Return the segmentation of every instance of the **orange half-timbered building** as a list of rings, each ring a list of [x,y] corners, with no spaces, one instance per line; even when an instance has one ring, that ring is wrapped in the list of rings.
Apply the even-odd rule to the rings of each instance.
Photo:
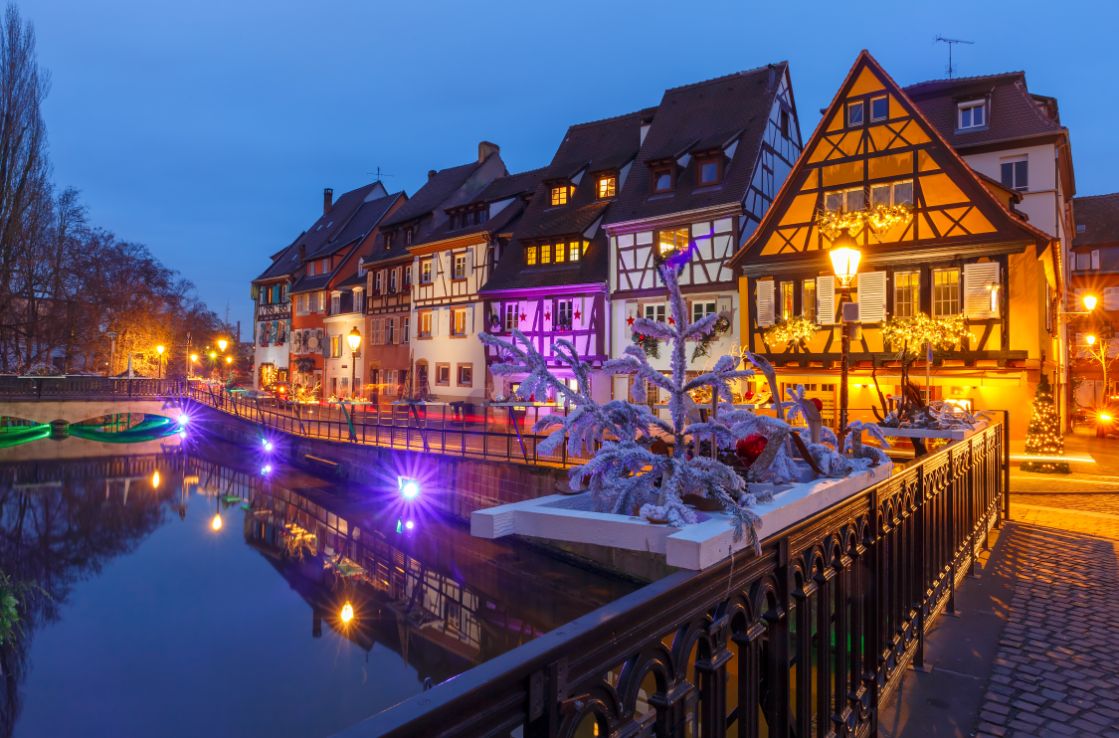
[[[1018,195],[973,171],[867,51],[861,52],[762,223],[730,263],[739,273],[742,348],[763,354],[775,364],[782,387],[802,384],[825,404],[824,414],[834,419],[839,395],[841,334],[838,286],[826,252],[841,235],[852,235],[863,256],[849,295],[858,305],[859,330],[851,345],[849,390],[851,418],[871,417],[870,408],[881,404],[870,377],[873,369],[884,396],[899,392],[898,347],[884,341],[881,328],[888,320],[925,314],[937,319],[962,316],[966,330],[958,347],[933,354],[930,397],[958,402],[976,409],[1010,409],[1012,433],[1024,437],[1032,397],[1041,373],[1055,371],[1058,291],[1057,245],[1013,208]],[[799,322],[801,339],[785,342],[778,328]],[[918,384],[924,385],[924,355],[913,371]]]

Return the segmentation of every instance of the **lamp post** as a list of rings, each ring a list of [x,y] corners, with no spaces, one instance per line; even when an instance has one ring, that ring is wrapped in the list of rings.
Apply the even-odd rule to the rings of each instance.
[[[115,360],[115,353],[116,341],[118,334],[114,331],[107,331],[106,335],[110,338],[110,355],[108,372],[108,376],[112,377]]]
[[[359,348],[363,337],[355,326],[347,336],[347,340],[348,344],[351,349],[351,401],[357,397],[356,384],[356,366]]]
[[[188,369],[188,375],[193,376],[196,371],[196,366],[199,361],[199,354],[195,353],[191,353],[189,357],[190,365]]]
[[[840,298],[841,352],[841,365],[838,436],[838,446],[841,453],[844,449],[845,435],[848,419],[848,380],[850,356],[851,325],[844,317],[844,305],[849,299],[851,285],[858,272],[861,255],[856,242],[848,229],[834,240],[828,253],[834,274],[839,284]]]
[[[224,379],[228,380],[231,376],[231,366],[233,361],[233,357],[226,355],[224,359],[226,366],[225,375]]]
[[[210,359],[211,365],[211,370],[206,380],[212,381],[214,372],[216,368],[217,362],[218,352],[211,350],[208,355]]]
[[[163,355],[166,349],[164,345],[160,344],[156,346],[156,351],[158,356],[157,360],[158,364],[157,374],[157,378],[162,379],[162,367]]]

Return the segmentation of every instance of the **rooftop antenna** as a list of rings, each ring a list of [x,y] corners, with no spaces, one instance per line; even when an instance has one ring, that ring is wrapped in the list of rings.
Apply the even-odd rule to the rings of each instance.
[[[937,35],[934,41],[944,43],[948,46],[948,57],[947,74],[948,78],[952,78],[956,69],[953,64],[953,47],[958,44],[974,45],[975,41],[948,38]]]
[[[392,177],[396,175],[381,172],[382,168],[378,165],[376,168],[375,172],[371,171],[367,171],[367,174],[375,175],[376,180],[381,180],[386,177]]]

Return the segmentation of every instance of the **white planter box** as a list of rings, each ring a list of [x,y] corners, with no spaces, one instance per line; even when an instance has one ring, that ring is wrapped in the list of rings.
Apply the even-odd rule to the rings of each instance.
[[[738,541],[734,541],[732,520],[724,513],[697,512],[698,522],[681,528],[654,524],[638,517],[595,512],[589,493],[574,495],[553,495],[476,511],[471,515],[471,532],[474,536],[491,539],[516,534],[567,542],[593,544],[665,555],[668,565],[691,570],[703,569],[750,545],[748,534]],[[758,533],[764,538],[891,476],[893,464],[883,464],[842,479],[826,479],[792,485],[775,495],[771,502],[759,504],[755,509],[762,520]]]
[[[988,422],[980,421],[974,428],[966,429],[937,429],[903,428],[879,426],[883,434],[887,437],[933,439],[963,440],[986,428]]]

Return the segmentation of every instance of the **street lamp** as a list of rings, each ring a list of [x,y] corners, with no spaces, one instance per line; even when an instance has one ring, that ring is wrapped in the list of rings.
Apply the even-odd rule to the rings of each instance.
[[[351,370],[351,400],[355,399],[357,394],[356,389],[356,366],[359,348],[363,337],[355,326],[347,336],[347,341],[352,353]]]
[[[1085,339],[1086,342],[1089,347],[1094,346],[1095,342],[1096,342],[1097,338],[1094,334],[1088,334]]]
[[[190,374],[193,376],[196,370],[196,366],[200,359],[199,354],[195,353],[191,353],[189,357],[191,366],[190,367]]]
[[[156,351],[158,355],[158,371],[157,378],[162,379],[162,365],[163,355],[166,349],[164,345],[160,344],[156,346]]]
[[[1082,298],[1082,303],[1086,310],[1087,311],[1092,313],[1098,304],[1098,298],[1095,294],[1087,293]]]
[[[107,374],[110,378],[113,374],[113,370],[115,361],[115,355],[116,341],[118,333],[114,331],[107,331],[106,334],[110,340],[110,353],[109,366]]]
[[[226,379],[228,379],[230,375],[230,368],[233,361],[233,356],[225,356],[226,372]]]
[[[217,340],[217,345],[220,351],[220,352],[224,353],[229,345],[227,340],[223,338]]]
[[[857,274],[861,255],[856,242],[849,230],[846,230],[832,242],[832,247],[828,253],[836,279],[839,283],[840,299],[841,349],[840,407],[838,430],[838,446],[841,453],[844,448],[844,439],[848,418],[848,380],[850,357],[851,326],[844,316],[843,304],[849,300],[851,286]]]

